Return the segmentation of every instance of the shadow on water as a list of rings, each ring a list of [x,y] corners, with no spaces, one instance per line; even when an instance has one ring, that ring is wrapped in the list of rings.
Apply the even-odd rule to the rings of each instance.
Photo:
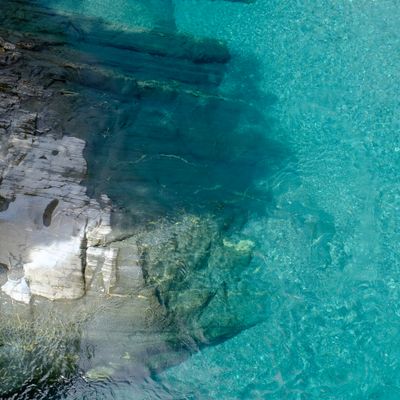
[[[287,150],[273,139],[273,129],[266,116],[268,108],[274,100],[274,96],[263,93],[258,88],[258,68],[255,60],[248,60],[244,70],[238,73],[237,86],[221,93],[219,87],[226,74],[230,57],[225,45],[217,40],[199,39],[176,32],[172,22],[166,29],[118,30],[97,19],[76,15],[68,17],[54,13],[51,9],[36,7],[37,2],[20,1],[10,1],[3,19],[6,25],[25,20],[24,30],[35,32],[52,44],[47,50],[56,65],[51,70],[50,85],[68,84],[81,96],[76,102],[74,115],[67,117],[63,127],[66,133],[87,139],[86,157],[88,162],[87,186],[92,196],[107,194],[116,206],[116,223],[126,225],[180,212],[222,212],[242,214],[259,206],[263,209],[269,200],[266,188],[259,183],[285,164],[289,155]]]
[[[285,163],[289,155],[287,150],[272,138],[272,123],[266,117],[266,110],[273,101],[273,96],[263,95],[252,81],[246,87],[234,88],[228,93],[220,94],[217,88],[226,71],[226,63],[207,65],[188,79],[185,75],[185,70],[178,62],[174,69],[167,68],[173,77],[166,76],[162,59],[147,61],[150,65],[145,72],[141,71],[140,82],[132,85],[132,75],[111,77],[108,84],[113,86],[112,92],[99,92],[97,88],[85,92],[90,105],[85,110],[92,108],[88,130],[93,133],[93,127],[97,126],[95,133],[86,136],[87,143],[86,156],[89,166],[87,184],[92,195],[98,196],[106,192],[121,213],[117,223],[129,225],[167,215],[172,216],[178,212],[221,212],[222,208],[229,212],[242,213],[257,207],[264,208],[269,199],[265,187],[259,187],[260,181],[272,174]],[[73,131],[82,130],[79,120],[74,120]],[[161,71],[151,70],[154,62]],[[243,70],[244,77],[249,72]]]
[[[88,150],[89,171],[88,184],[97,194],[106,193],[135,219],[179,212],[209,212],[224,208],[237,208],[239,213],[258,205],[264,208],[268,195],[263,188],[258,188],[259,180],[263,179],[283,162],[286,155],[280,145],[267,137],[270,127],[263,117],[243,101],[211,96],[176,92],[143,94],[127,103],[120,103],[105,131],[89,139]]]

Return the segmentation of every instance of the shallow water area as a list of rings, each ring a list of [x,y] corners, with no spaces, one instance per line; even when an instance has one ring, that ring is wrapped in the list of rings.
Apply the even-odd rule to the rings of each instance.
[[[133,233],[132,245],[144,249],[140,258],[149,292],[99,301],[88,298],[79,322],[79,343],[72,353],[80,357],[68,380],[36,398],[163,399],[396,399],[400,394],[398,351],[399,345],[399,165],[398,120],[400,13],[396,0],[374,1],[305,2],[258,0],[252,3],[218,0],[132,1],[128,2],[45,0],[39,2],[62,15],[41,17],[63,22],[64,31],[55,34],[52,27],[39,34],[60,36],[64,44],[49,53],[75,61],[64,81],[74,96],[70,98],[75,114],[64,121],[65,132],[85,139],[88,174],[85,184],[93,198],[107,193],[113,203],[113,223],[116,230]]]

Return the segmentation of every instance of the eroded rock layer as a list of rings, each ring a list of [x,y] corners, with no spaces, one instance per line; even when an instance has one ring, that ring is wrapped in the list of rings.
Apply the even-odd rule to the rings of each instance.
[[[2,127],[0,157],[0,167],[1,175],[0,196],[3,205],[0,220],[2,239],[0,243],[0,261],[9,271],[9,282],[2,288],[15,299],[29,302],[31,293],[53,299],[70,299],[82,297],[85,292],[84,272],[86,264],[86,254],[88,247],[104,244],[110,231],[110,215],[108,205],[90,199],[81,183],[86,173],[86,163],[83,157],[84,141],[71,136],[62,136],[57,128],[57,117],[47,118],[51,111],[51,104],[58,97],[54,92],[29,77],[23,63],[23,49],[17,52],[16,45],[2,40],[0,49],[3,66],[0,76],[0,116]],[[35,111],[30,102],[36,102],[36,107],[46,111]]]

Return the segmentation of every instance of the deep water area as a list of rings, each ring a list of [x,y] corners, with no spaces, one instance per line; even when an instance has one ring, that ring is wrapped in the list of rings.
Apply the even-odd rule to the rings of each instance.
[[[88,172],[84,183],[93,199],[106,194],[112,203],[112,226],[116,231],[131,238],[132,247],[139,250],[147,290],[154,294],[157,304],[117,297],[105,304],[98,300],[79,305],[36,304],[29,323],[10,317],[11,305],[0,305],[0,395],[8,399],[290,399],[400,399],[400,179],[400,105],[400,3],[396,0],[311,1],[299,0],[0,0],[0,35],[25,35],[46,43],[40,55],[31,55],[32,75],[65,94],[63,101],[53,106],[61,114],[60,131],[84,139]],[[25,365],[36,366],[33,376]]]

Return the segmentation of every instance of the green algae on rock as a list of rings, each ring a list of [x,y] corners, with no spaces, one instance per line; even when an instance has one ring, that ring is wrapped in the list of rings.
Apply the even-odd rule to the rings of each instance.
[[[0,396],[7,396],[28,390],[30,386],[34,390],[60,384],[75,376],[78,370],[80,334],[77,325],[72,323],[64,323],[53,316],[50,321],[34,320],[30,321],[14,317],[6,320],[2,317],[0,325]]]

